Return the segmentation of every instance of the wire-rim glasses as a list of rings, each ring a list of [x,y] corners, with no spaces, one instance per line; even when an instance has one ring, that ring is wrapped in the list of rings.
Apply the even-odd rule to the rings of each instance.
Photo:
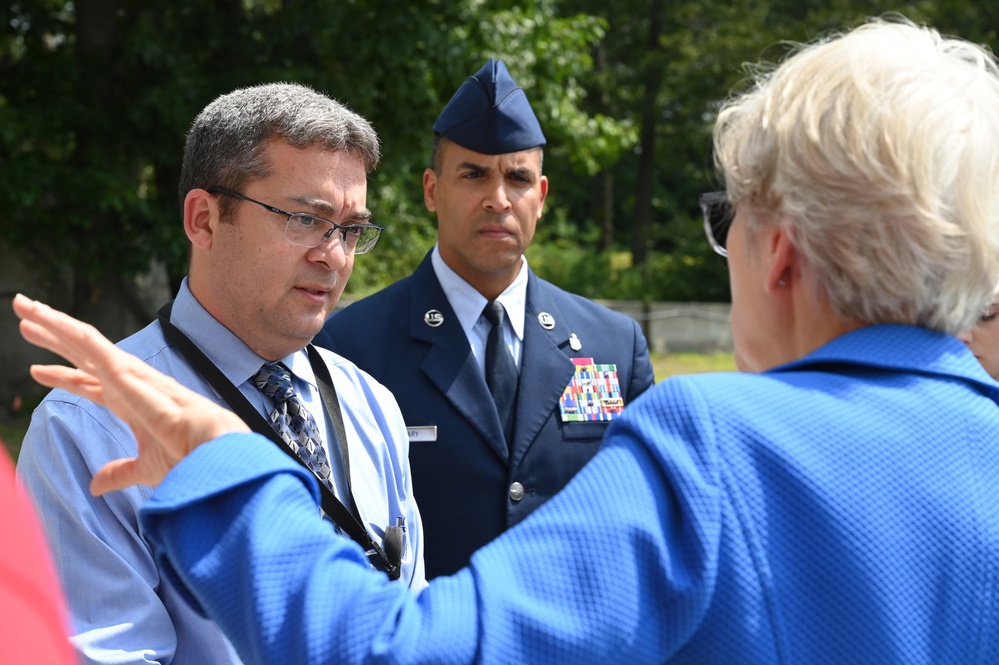
[[[311,248],[321,245],[331,237],[335,231],[339,231],[341,245],[346,253],[365,254],[374,247],[383,228],[377,225],[365,223],[339,224],[310,213],[288,212],[246,196],[240,193],[218,186],[212,186],[205,190],[214,195],[221,194],[254,203],[273,213],[288,217],[284,235],[289,241],[297,245]]]
[[[705,233],[713,250],[723,257],[727,257],[727,238],[734,216],[734,210],[724,191],[703,193],[698,200],[703,213]]]

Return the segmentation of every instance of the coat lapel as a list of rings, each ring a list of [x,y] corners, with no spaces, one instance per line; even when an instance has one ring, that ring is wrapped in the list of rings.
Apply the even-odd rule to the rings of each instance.
[[[574,373],[575,366],[564,350],[571,332],[558,307],[555,299],[548,296],[544,284],[530,271],[528,282],[525,315],[524,338],[522,350],[520,383],[518,393],[512,459],[515,466],[531,446],[547,420],[558,407],[558,402]],[[539,315],[544,312],[554,318],[554,327],[547,331],[539,322]]]
[[[414,272],[410,302],[410,333],[413,338],[427,343],[430,347],[421,364],[421,370],[453,406],[486,441],[501,459],[508,461],[507,446],[493,401],[464,332],[436,277],[428,254]],[[427,313],[434,309],[443,317],[441,325],[434,327],[426,322]],[[447,423],[437,423],[443,428]]]

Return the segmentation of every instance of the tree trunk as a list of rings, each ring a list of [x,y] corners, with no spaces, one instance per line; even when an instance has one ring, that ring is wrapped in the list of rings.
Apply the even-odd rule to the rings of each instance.
[[[598,248],[599,253],[612,250],[614,235],[613,221],[614,201],[614,177],[612,171],[605,169],[598,174],[600,186],[597,190],[600,201],[600,223],[601,231]]]
[[[651,0],[649,4],[647,44],[645,58],[644,90],[641,105],[640,149],[636,190],[634,232],[632,248],[633,264],[640,265],[646,262],[649,246],[649,229],[652,211],[652,204],[656,155],[655,151],[659,113],[657,100],[663,74],[663,67],[660,55],[660,36],[662,28],[660,3],[656,0]]]
[[[76,5],[75,35],[79,77],[77,99],[87,100],[86,111],[79,119],[75,131],[74,166],[83,173],[99,170],[100,165],[95,163],[103,148],[102,144],[113,136],[115,140],[125,140],[108,131],[115,121],[113,117],[118,108],[115,54],[118,50],[119,4],[118,0],[80,0]],[[77,266],[73,268],[70,313],[83,320],[94,323],[111,339],[117,339],[125,332],[116,316],[109,316],[107,300],[115,289],[109,287],[109,277],[100,271],[100,259],[90,266]],[[106,193],[95,188],[93,217],[89,222],[91,231],[98,236],[104,236],[113,228],[120,227],[118,215],[101,204]]]
[[[614,208],[614,178],[611,170],[604,168],[596,176],[598,186],[594,188],[595,205],[594,209],[599,211],[600,236],[598,242],[598,252],[606,252],[612,250],[614,238],[613,212]],[[609,73],[605,45],[601,42],[596,46],[594,57],[595,68],[599,75],[599,100],[597,107],[599,112],[606,115],[610,114],[610,98],[608,88],[608,79]]]

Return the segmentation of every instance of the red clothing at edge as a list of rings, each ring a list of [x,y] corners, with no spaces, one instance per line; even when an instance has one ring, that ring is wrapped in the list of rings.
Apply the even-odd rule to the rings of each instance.
[[[34,508],[26,494],[15,485],[14,468],[4,449],[0,447],[0,553],[0,663],[41,663],[56,665],[69,665],[77,662],[67,636],[67,614],[61,588],[55,574],[47,543],[37,521]]]

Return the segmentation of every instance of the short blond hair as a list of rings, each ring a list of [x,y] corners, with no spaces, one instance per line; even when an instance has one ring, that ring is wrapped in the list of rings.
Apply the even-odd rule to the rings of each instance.
[[[999,68],[989,50],[901,19],[874,19],[855,29],[800,48],[769,74],[759,74],[752,89],[730,100],[721,110],[714,132],[715,159],[731,202],[749,205],[751,227],[770,219],[788,229],[795,247],[814,272],[818,286],[838,314],[871,323],[906,323],[954,334],[972,324],[999,284]]]

